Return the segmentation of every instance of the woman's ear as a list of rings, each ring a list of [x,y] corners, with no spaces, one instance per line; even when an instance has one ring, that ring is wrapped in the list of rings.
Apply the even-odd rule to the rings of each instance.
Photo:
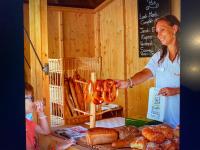
[[[177,25],[173,25],[174,34],[175,34],[179,31],[179,27]]]

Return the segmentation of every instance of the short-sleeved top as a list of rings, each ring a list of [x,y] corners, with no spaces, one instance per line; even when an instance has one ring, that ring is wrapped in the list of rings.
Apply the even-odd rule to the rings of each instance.
[[[158,51],[158,52],[154,54],[148,63],[145,67],[146,68],[150,69],[153,75],[156,79],[156,87],[159,88],[171,87],[172,88],[180,87],[180,57],[177,56],[173,62],[169,59],[169,52],[167,52],[167,54],[165,57],[163,62],[158,64],[158,60],[160,59],[160,51]],[[166,99],[166,107],[164,121],[165,122],[171,126],[174,127],[180,124],[180,94],[176,94],[178,95],[171,96],[167,96]]]
[[[35,130],[36,126],[36,122],[35,124],[33,121],[26,119],[26,149],[29,150],[39,150],[39,148],[36,138]]]

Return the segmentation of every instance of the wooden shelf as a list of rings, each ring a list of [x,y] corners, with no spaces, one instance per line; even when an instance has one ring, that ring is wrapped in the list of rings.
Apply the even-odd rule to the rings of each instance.
[[[119,106],[118,108],[115,108],[109,111],[102,114],[102,119],[104,119],[114,117],[122,117],[123,115],[123,107]]]

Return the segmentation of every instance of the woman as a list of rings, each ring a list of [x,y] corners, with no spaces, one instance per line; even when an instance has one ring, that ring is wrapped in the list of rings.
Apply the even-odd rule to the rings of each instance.
[[[166,110],[165,113],[164,122],[174,127],[179,125],[180,111],[180,55],[180,51],[177,36],[180,30],[180,23],[176,17],[172,15],[168,15],[155,20],[155,32],[162,45],[162,49],[155,53],[150,60],[143,70],[137,73],[126,81],[122,80],[117,81],[119,88],[125,88],[132,87],[145,81],[155,76],[156,82],[156,88],[160,88],[159,95],[166,96],[167,100]]]

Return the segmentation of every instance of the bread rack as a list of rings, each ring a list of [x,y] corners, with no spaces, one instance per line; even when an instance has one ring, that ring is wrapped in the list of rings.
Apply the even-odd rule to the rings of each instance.
[[[91,79],[91,73],[95,71],[95,78],[100,78],[101,76],[101,66],[102,62],[101,57],[66,57],[68,58],[50,59],[49,60],[49,80],[50,102],[50,126],[53,127],[64,126],[62,125],[68,124],[72,125],[73,124],[80,124],[88,121],[91,117],[87,111],[86,110],[81,110],[75,106],[72,106],[74,110],[70,110],[69,106],[65,104],[67,99],[66,97],[66,93],[65,78],[72,77],[75,72],[78,72],[80,75],[82,77],[87,81]],[[95,106],[95,108],[96,109],[92,108],[90,104],[86,104],[89,108],[86,109],[90,109],[97,111],[97,113],[94,120],[98,120],[102,118],[101,107],[101,105]],[[85,112],[81,114],[81,111]],[[72,111],[71,113],[68,111]]]

